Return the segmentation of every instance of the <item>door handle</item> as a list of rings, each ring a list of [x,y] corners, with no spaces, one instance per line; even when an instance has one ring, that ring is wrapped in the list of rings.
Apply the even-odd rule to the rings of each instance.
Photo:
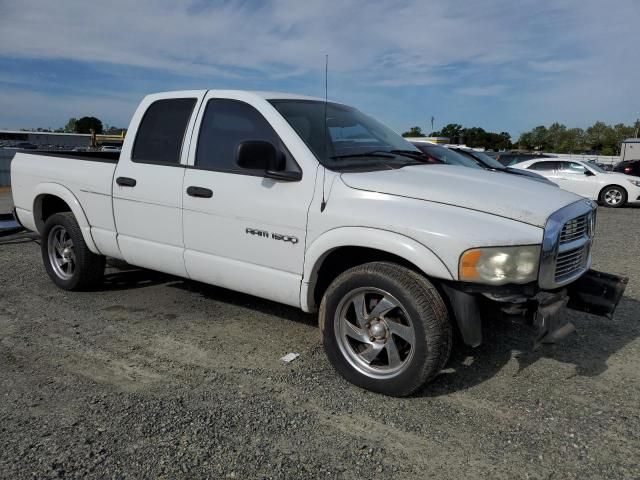
[[[116,179],[116,183],[121,186],[132,187],[136,186],[136,180],[132,178],[126,177],[119,177]]]
[[[193,197],[207,198],[211,198],[213,195],[213,191],[207,188],[195,186],[189,186],[186,191],[187,191],[187,194]]]

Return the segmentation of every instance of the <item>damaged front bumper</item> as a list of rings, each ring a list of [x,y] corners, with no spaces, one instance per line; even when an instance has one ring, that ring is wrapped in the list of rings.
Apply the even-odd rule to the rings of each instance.
[[[542,292],[538,294],[538,305],[533,321],[538,333],[534,347],[536,348],[545,343],[554,343],[565,337],[575,329],[574,325],[567,319],[564,313],[565,308],[571,309],[606,317],[611,319],[628,283],[628,277],[590,270],[577,280],[558,293]]]
[[[483,292],[474,287],[465,288],[465,285],[443,285],[443,289],[447,296],[452,310],[465,343],[471,346],[478,346],[482,340],[479,293],[491,300],[490,305],[494,311],[497,305],[502,315],[514,319],[522,320],[537,329],[534,349],[545,343],[554,343],[562,339],[576,329],[566,316],[566,308],[611,318],[629,282],[627,277],[590,270],[574,282],[561,289],[550,291],[540,291],[534,292],[529,289],[495,292]]]

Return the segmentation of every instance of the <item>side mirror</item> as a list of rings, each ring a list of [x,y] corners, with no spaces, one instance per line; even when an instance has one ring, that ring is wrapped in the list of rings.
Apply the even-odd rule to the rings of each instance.
[[[236,156],[236,162],[238,166],[245,169],[260,170],[264,170],[265,177],[288,181],[298,181],[303,177],[300,171],[286,171],[286,160],[284,154],[276,149],[274,145],[267,141],[255,140],[251,140],[240,143],[237,149]]]
[[[278,170],[278,153],[274,145],[269,142],[256,140],[242,142],[238,146],[236,156],[236,161],[237,165],[244,169],[263,170]]]
[[[587,169],[585,169],[585,175],[588,176],[594,176],[595,174],[591,171]]]

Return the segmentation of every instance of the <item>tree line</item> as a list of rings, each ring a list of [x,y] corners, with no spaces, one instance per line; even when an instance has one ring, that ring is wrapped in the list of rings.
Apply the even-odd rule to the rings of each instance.
[[[547,127],[542,125],[522,134],[518,141],[519,147],[524,149],[546,151],[558,153],[596,153],[602,155],[619,155],[621,141],[636,136],[640,125],[640,121],[636,121],[634,125],[626,125],[621,123],[614,125],[609,125],[599,121],[586,129],[578,128],[568,128],[564,125],[556,122]]]
[[[489,150],[502,150],[518,148],[524,150],[534,150],[561,153],[591,153],[603,155],[620,155],[620,143],[627,138],[635,137],[640,129],[640,119],[633,125],[626,125],[621,123],[614,125],[609,125],[599,121],[586,129],[578,128],[569,128],[562,124],[555,122],[548,127],[541,125],[521,134],[517,142],[512,142],[508,132],[489,132],[479,127],[466,128],[459,124],[449,124],[440,130],[426,135],[418,125],[401,134],[405,137],[412,137],[437,136],[448,137],[452,143],[463,143],[472,148],[483,147]]]
[[[458,144],[464,144],[472,148],[483,147],[489,150],[503,150],[512,148],[511,135],[507,132],[489,132],[480,127],[472,127],[466,128],[459,124],[448,124],[439,131],[432,132],[428,135],[422,132],[421,127],[415,126],[401,135],[405,137],[422,137],[426,136],[435,137],[445,137],[449,138],[451,143]]]
[[[65,126],[54,130],[57,133],[75,133],[88,134],[92,132],[92,131],[97,134],[119,135],[123,132],[126,133],[126,129],[112,126],[105,124],[98,118],[91,116],[86,116],[78,118],[71,117]],[[45,131],[47,130],[39,129],[41,131]]]

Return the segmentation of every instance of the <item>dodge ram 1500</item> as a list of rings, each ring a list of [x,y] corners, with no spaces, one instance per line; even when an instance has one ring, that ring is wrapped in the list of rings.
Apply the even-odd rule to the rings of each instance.
[[[518,315],[538,329],[537,343],[558,340],[573,328],[562,314],[565,307],[611,316],[624,290],[627,279],[590,270],[596,211],[595,203],[566,191],[501,172],[427,163],[416,148],[387,127],[355,109],[342,104],[288,94],[237,91],[203,90],[154,94],[144,98],[133,117],[121,152],[17,153],[11,169],[16,218],[27,228],[40,233],[43,264],[57,286],[69,290],[96,288],[103,276],[106,256],[121,259],[130,264],[232,289],[300,308],[306,312],[318,312],[325,350],[334,368],[352,383],[371,390],[397,396],[411,394],[436,375],[447,362],[456,329],[466,343],[475,347],[482,341],[481,309],[489,315]]]

